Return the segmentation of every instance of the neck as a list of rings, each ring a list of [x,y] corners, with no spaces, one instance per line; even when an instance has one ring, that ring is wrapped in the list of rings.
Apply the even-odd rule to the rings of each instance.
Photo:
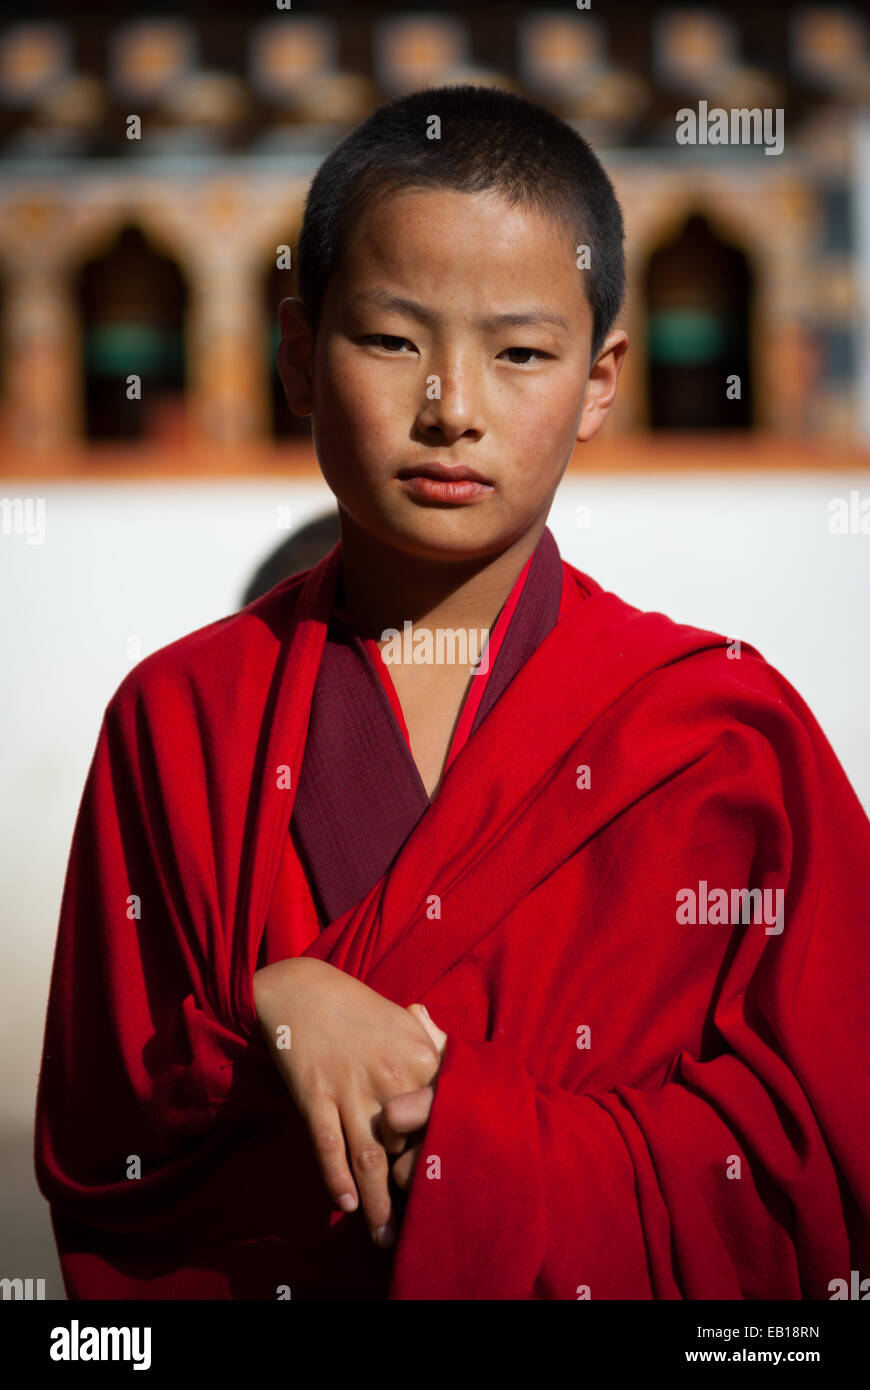
[[[536,547],[546,524],[546,516],[506,549],[494,555],[450,564],[423,559],[393,548],[365,532],[340,508],[342,566],[339,590],[340,601],[353,618],[376,641],[387,628],[401,629],[406,619],[418,627],[491,629],[522,569]]]

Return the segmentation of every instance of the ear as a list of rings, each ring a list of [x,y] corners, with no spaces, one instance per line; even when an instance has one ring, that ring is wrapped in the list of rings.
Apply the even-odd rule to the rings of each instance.
[[[613,330],[607,337],[590,369],[584,403],[577,434],[577,443],[588,442],[600,429],[608,415],[616,394],[619,376],[624,358],[629,346],[628,335],[622,330]]]
[[[288,404],[292,412],[298,416],[310,415],[313,408],[313,392],[312,387],[314,336],[306,307],[300,299],[290,297],[282,300],[279,305],[279,317],[281,337],[277,353],[277,365]]]

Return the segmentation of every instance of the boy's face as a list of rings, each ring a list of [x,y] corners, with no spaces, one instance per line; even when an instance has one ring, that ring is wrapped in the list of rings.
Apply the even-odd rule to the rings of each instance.
[[[500,552],[545,519],[576,442],[592,438],[605,419],[613,399],[628,338],[613,331],[589,370],[593,320],[569,236],[558,224],[538,214],[508,205],[498,194],[411,190],[373,202],[365,211],[326,290],[315,344],[301,302],[290,299],[281,304],[282,340],[278,361],[290,406],[298,415],[313,414],[313,434],[320,467],[339,504],[365,532],[398,549],[432,561],[471,559]],[[446,500],[401,476],[407,470],[433,462],[473,468],[488,484],[469,498]],[[558,320],[505,324],[486,322],[507,315],[547,315]],[[392,302],[412,301],[419,311]]]

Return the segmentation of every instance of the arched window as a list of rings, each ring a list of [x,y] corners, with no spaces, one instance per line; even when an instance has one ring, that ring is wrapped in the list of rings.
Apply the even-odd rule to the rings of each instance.
[[[173,438],[183,432],[185,376],[184,328],[188,291],[177,263],[155,250],[136,226],[124,225],[110,250],[83,265],[76,286],[83,333],[83,364],[86,437],[90,440],[112,439]],[[127,387],[131,375],[140,378],[141,394],[137,399],[135,383]]]
[[[750,312],[753,289],[753,275],[746,256],[739,249],[720,240],[702,215],[692,214],[674,239],[653,252],[645,278],[650,426],[657,430],[726,430],[751,428],[753,415],[750,349]]]

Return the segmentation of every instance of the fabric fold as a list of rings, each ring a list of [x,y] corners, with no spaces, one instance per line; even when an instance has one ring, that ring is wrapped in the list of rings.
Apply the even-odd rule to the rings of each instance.
[[[35,1159],[39,1187],[50,1202],[67,1289],[72,1298],[274,1298],[279,1283],[297,1298],[567,1298],[700,1298],[827,1298],[830,1281],[870,1267],[870,1052],[866,1006],[870,978],[870,826],[827,740],[798,693],[747,644],[733,661],[727,638],[634,609],[567,564],[563,579],[587,595],[536,645],[448,770],[436,798],[367,895],[322,931],[289,828],[340,558],[339,546],[319,565],[234,614],[152,654],[126,676],[107,707],[77,816],[54,959],[36,1116]],[[422,1001],[450,1040],[395,1252],[376,1250],[359,1214],[336,1213],[326,1196],[307,1132],[258,1032],[251,983],[267,920],[292,953],[326,959],[401,1005]],[[750,915],[732,914],[733,893]]]

